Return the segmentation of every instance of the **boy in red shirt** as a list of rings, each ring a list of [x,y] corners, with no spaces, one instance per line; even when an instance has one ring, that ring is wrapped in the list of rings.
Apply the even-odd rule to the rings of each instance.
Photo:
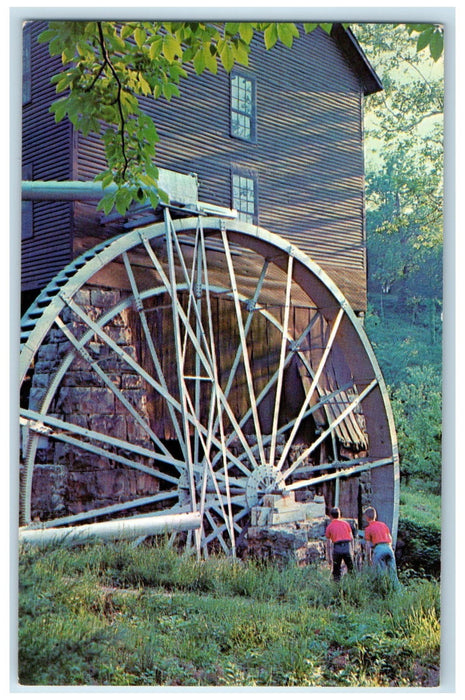
[[[325,537],[333,543],[333,549],[332,562],[333,564],[332,573],[334,581],[339,581],[341,574],[341,564],[343,560],[347,567],[348,573],[353,571],[352,545],[353,537],[350,525],[345,521],[340,519],[341,514],[339,508],[335,507],[330,511],[331,523],[326,527]]]
[[[364,515],[369,524],[364,531],[365,541],[371,545],[373,566],[377,567],[380,571],[388,573],[395,587],[399,589],[400,585],[397,576],[395,557],[392,547],[392,539],[390,531],[387,525],[381,521],[377,520],[377,513],[374,507],[370,507],[365,510]]]

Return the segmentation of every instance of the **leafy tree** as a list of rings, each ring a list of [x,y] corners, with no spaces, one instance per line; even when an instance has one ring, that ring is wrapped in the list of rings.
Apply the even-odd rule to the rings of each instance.
[[[381,78],[385,89],[367,100],[367,147],[367,238],[369,269],[369,290],[383,294],[395,293],[402,301],[404,310],[419,304],[424,309],[429,308],[432,298],[439,307],[442,294],[441,267],[443,216],[443,78],[442,65],[417,49],[425,47],[426,36],[432,40],[440,30],[433,25],[414,25],[415,31],[420,32],[418,40],[413,37],[413,25],[361,25],[357,30],[357,35]]]
[[[392,393],[392,403],[397,429],[403,477],[407,483],[414,482],[430,489],[436,493],[440,492],[441,471],[442,411],[441,374],[431,366],[413,368],[407,368],[409,377],[407,382],[402,382]]]
[[[367,170],[366,174],[368,279],[369,305],[366,326],[389,386],[398,436],[403,481],[439,493],[441,472],[441,344],[443,185],[443,108],[442,33],[433,25],[362,25],[356,28],[357,36],[384,85],[384,91],[368,98],[366,105]]]

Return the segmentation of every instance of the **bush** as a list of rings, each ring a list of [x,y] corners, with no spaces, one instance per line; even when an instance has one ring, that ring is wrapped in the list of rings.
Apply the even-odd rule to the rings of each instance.
[[[408,520],[400,519],[399,524],[396,554],[397,562],[400,570],[415,572],[416,575],[439,578],[441,570],[441,534],[440,529],[431,525],[424,525]]]

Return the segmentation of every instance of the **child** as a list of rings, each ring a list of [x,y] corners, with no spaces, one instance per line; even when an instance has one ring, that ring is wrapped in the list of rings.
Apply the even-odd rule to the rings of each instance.
[[[343,560],[347,567],[348,572],[353,572],[353,560],[351,551],[353,538],[351,527],[346,521],[340,519],[341,514],[339,508],[335,507],[330,511],[331,523],[326,527],[325,537],[333,543],[333,553],[332,560],[333,564],[332,573],[334,581],[339,581],[341,574],[341,564]]]
[[[372,551],[372,563],[378,570],[389,574],[393,583],[396,588],[400,587],[397,575],[395,556],[392,547],[392,537],[389,528],[384,522],[377,520],[377,513],[374,507],[370,507],[365,510],[364,515],[368,523],[368,525],[364,531],[365,541],[371,545]]]

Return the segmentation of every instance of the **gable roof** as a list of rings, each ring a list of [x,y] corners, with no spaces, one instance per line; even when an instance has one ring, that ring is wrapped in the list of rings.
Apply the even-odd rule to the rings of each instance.
[[[365,96],[375,93],[383,89],[382,82],[369,62],[355,36],[349,28],[345,29],[341,23],[334,23],[332,28],[331,35],[338,43],[356,73],[360,76]]]

